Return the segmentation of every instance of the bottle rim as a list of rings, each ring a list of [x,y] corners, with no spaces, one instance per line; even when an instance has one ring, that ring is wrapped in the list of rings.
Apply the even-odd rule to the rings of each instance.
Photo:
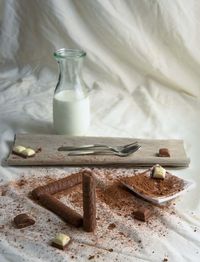
[[[63,48],[56,50],[54,53],[54,57],[58,59],[61,58],[79,58],[84,57],[86,56],[86,52],[82,50],[76,49],[72,49]]]

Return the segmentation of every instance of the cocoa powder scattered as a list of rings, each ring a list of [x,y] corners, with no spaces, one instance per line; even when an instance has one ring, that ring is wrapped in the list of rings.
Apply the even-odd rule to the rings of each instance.
[[[131,216],[132,212],[137,209],[141,206],[145,206],[153,208],[151,204],[139,199],[136,197],[134,197],[130,190],[129,190],[124,187],[118,182],[114,181],[107,186],[108,185],[100,186],[102,187],[97,187],[96,191],[97,201],[97,209],[99,205],[104,204],[112,211],[110,212],[114,212],[119,216],[127,217]],[[63,192],[56,195],[57,198],[61,199],[67,197],[70,201],[73,206],[74,207],[78,207],[81,212],[82,206],[82,190],[81,185],[76,185],[71,192],[67,191],[63,191]],[[98,220],[101,220],[101,218],[98,214]],[[101,213],[102,212],[97,210],[97,214]],[[98,221],[98,225],[100,222]]]
[[[97,196],[100,201],[105,203],[106,204],[111,208],[109,209],[115,210],[118,214],[119,215],[124,215],[124,216],[131,213],[131,211],[137,208],[141,205],[141,201],[139,199],[135,199],[129,190],[128,190],[124,187],[118,182],[114,181],[113,183],[108,186],[105,186],[105,188],[97,188]]]
[[[110,249],[106,251],[111,253],[115,245],[112,246],[112,241],[118,240],[118,242],[128,247],[134,247],[134,250],[139,250],[142,246],[139,239],[132,238],[129,234],[129,230],[133,229],[137,232],[143,232],[140,234],[145,234],[150,235],[152,231],[160,236],[167,235],[167,227],[164,223],[161,217],[166,211],[169,214],[174,211],[169,207],[161,209],[135,196],[131,191],[124,187],[116,180],[124,177],[133,176],[134,172],[133,170],[109,169],[108,168],[104,169],[94,168],[93,171],[98,180],[97,187],[97,213],[98,217],[97,224],[97,243],[107,242],[111,244]],[[20,201],[13,201],[12,214],[11,218],[19,213],[29,211],[29,208],[27,204],[27,197],[29,192],[36,187],[40,185],[44,185],[60,178],[66,175],[63,171],[49,169],[52,172],[46,171],[41,177],[41,173],[37,176],[33,174],[32,176],[21,175],[20,180],[10,183],[6,189],[9,195],[13,187],[19,193]],[[52,235],[61,230],[69,230],[68,225],[66,225],[60,220],[53,216],[52,217],[49,211],[49,215],[44,219],[44,223],[38,223],[39,227],[37,229],[41,234],[37,236],[39,240],[47,241],[46,236],[51,233]],[[77,211],[81,213],[82,207],[82,185],[78,185],[70,189],[60,192],[54,195],[63,202],[68,204]],[[132,218],[132,212],[142,206],[149,207],[154,211],[153,218],[149,221],[141,224]],[[40,215],[36,207],[30,208],[30,212],[35,217],[36,221]],[[3,231],[6,236],[8,230],[12,230],[12,225],[8,223]],[[116,228],[113,230],[108,229],[110,224],[115,224]],[[78,231],[75,233],[73,230],[73,234],[84,234]],[[7,208],[2,204],[1,208]],[[30,231],[35,230],[30,227]],[[88,236],[85,237],[89,240]]]
[[[184,184],[183,180],[179,178],[168,173],[166,173],[166,175],[165,179],[160,179],[152,178],[149,171],[148,171],[130,177],[126,177],[121,179],[121,181],[127,184],[132,187],[137,191],[140,193],[150,196],[158,197],[163,196],[168,196],[178,192],[182,190],[184,186]]]
[[[20,187],[21,187],[27,184],[26,180],[22,179],[20,180],[15,184]]]

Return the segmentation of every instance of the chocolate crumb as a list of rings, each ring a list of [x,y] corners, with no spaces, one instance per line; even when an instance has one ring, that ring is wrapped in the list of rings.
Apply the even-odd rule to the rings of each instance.
[[[110,252],[113,252],[113,249],[112,248],[107,250]]]
[[[95,257],[95,255],[90,255],[88,259],[89,260],[96,258]]]
[[[27,182],[23,179],[22,179],[18,181],[17,185],[20,187],[24,186],[26,183]]]
[[[42,148],[40,147],[38,148],[37,148],[35,152],[38,153],[42,151]]]
[[[168,258],[164,258],[163,261],[163,262],[167,262],[168,260]]]
[[[115,228],[116,227],[115,223],[111,223],[110,225],[109,223],[108,229],[111,230]]]

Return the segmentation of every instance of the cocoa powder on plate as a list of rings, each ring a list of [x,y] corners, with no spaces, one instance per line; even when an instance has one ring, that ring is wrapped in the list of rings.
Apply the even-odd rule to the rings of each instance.
[[[138,192],[146,195],[155,197],[168,196],[178,192],[182,190],[184,186],[184,184],[183,180],[167,172],[165,178],[166,179],[160,179],[152,178],[149,171],[145,171],[147,172],[140,173],[136,175],[129,177],[125,177],[120,180],[125,183],[134,188]]]

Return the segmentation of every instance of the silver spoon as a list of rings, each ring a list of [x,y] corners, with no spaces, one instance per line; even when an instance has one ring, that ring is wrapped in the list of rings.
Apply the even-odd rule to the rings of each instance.
[[[121,146],[111,146],[103,144],[93,144],[89,145],[75,146],[66,146],[60,147],[59,146],[58,151],[73,151],[89,149],[96,149],[94,148],[101,149],[110,150],[116,152],[120,152],[124,149],[129,149],[127,148],[131,147],[135,145],[138,145],[138,142],[132,142],[132,143]]]
[[[133,153],[137,151],[142,147],[138,145],[137,145],[127,148],[124,149],[119,152],[104,150],[82,151],[76,151],[70,152],[69,151],[68,156],[73,156],[90,155],[114,155],[122,157],[124,157],[128,156]]]

